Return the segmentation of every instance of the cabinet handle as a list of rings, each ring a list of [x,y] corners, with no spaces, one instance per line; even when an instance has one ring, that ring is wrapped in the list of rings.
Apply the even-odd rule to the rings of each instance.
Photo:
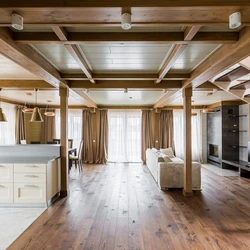
[[[34,178],[39,176],[33,175],[24,175],[24,177],[29,177]]]
[[[4,165],[0,165],[1,168],[5,168],[5,166]]]
[[[5,186],[4,185],[0,185],[0,188],[4,188]]]
[[[25,187],[31,187],[29,188],[34,187],[39,187],[35,185],[25,185]]]
[[[25,167],[30,168],[37,168],[39,166],[31,165],[25,165]]]

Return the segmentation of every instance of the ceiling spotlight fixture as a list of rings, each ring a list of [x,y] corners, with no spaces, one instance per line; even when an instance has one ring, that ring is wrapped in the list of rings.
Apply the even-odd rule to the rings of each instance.
[[[229,28],[231,29],[235,29],[241,26],[241,14],[240,12],[236,12],[232,14],[229,17]]]
[[[12,25],[13,28],[17,30],[23,30],[23,17],[20,15],[16,13],[13,13],[11,17]]]
[[[0,122],[7,122],[7,119],[5,115],[2,111],[1,104],[1,90],[2,90],[0,87]]]
[[[124,15],[123,13],[121,17],[122,19],[122,24],[121,22],[122,29],[127,30],[129,30],[131,27],[131,14],[129,13],[124,13]]]
[[[32,114],[30,122],[43,122],[43,119],[40,112],[39,108],[37,106],[37,89],[35,89],[35,107]]]

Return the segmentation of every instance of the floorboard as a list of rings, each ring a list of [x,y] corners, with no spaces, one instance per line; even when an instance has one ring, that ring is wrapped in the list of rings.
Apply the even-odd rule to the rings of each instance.
[[[159,189],[146,166],[138,164],[110,164],[106,165],[84,165],[81,173],[73,168],[70,174],[70,194],[68,198],[60,199],[53,204],[15,241],[7,249],[32,249],[70,249],[103,250],[122,249],[140,250],[193,249],[250,249],[250,179],[233,176],[220,176],[206,168],[202,168],[202,191],[195,192],[193,197],[185,198],[182,194],[182,190],[178,189],[163,191]]]

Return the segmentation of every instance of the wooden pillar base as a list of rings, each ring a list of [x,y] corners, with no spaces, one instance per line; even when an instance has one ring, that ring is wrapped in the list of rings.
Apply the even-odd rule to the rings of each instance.
[[[186,198],[187,197],[193,196],[193,191],[186,191],[184,188],[183,190],[183,194]]]

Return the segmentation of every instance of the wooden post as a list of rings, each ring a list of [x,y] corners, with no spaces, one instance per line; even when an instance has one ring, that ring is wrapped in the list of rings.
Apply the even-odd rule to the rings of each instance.
[[[60,149],[61,157],[61,187],[60,196],[62,197],[66,197],[68,193],[68,88],[60,87],[59,91],[60,99],[60,122],[61,132],[60,130],[61,136],[61,142],[60,140],[61,145]]]
[[[184,158],[184,184],[183,195],[186,196],[191,196],[193,195],[192,186],[192,146],[191,125],[191,105],[192,89],[193,88],[189,87],[183,89],[183,95],[184,115],[184,153],[185,151]]]

